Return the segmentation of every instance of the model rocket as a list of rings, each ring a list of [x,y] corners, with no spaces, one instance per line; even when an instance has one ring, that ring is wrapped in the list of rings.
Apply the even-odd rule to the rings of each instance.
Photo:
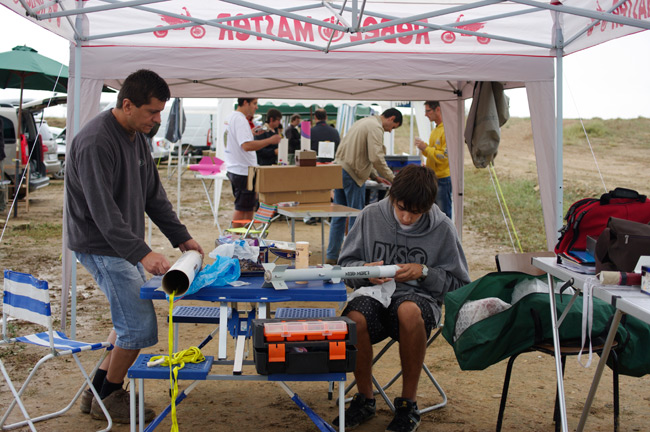
[[[265,270],[264,277],[264,287],[268,287],[272,286],[275,290],[288,289],[286,282],[293,281],[326,280],[330,280],[334,283],[338,283],[343,279],[360,279],[377,278],[394,277],[396,272],[399,267],[395,265],[377,266],[368,266],[346,267],[326,265],[322,267],[307,268],[301,269],[288,269],[288,265],[276,265],[272,263],[262,264]]]

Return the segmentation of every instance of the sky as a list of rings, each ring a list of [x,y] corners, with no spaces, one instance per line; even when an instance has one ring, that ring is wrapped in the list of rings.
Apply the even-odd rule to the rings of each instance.
[[[647,75],[650,68],[650,30],[614,40],[586,50],[569,55],[564,58],[564,118],[625,118],[650,117],[650,80]],[[35,49],[41,54],[68,65],[69,55],[69,45],[66,40],[18,16],[0,5],[0,52],[8,51],[18,45],[26,45]],[[529,117],[529,112],[525,89],[517,89],[507,91],[510,101],[510,115],[514,117]],[[0,89],[0,99],[18,98],[19,94],[18,90]],[[49,96],[49,92],[26,91],[24,96],[35,99]],[[61,109],[47,114],[54,116],[65,116],[65,112]]]

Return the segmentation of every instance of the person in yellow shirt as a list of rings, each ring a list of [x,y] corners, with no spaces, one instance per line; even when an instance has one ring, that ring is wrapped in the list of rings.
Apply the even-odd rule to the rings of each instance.
[[[426,166],[432,169],[435,173],[438,180],[438,191],[436,199],[436,203],[441,210],[451,219],[452,215],[452,188],[448,154],[444,129],[440,105],[439,101],[425,101],[425,115],[430,121],[435,122],[436,126],[431,133],[428,144],[420,138],[415,138],[415,145],[426,159]]]

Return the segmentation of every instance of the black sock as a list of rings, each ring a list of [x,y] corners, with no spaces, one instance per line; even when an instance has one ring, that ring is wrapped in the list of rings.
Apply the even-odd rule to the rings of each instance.
[[[121,389],[123,385],[123,381],[119,383],[113,383],[109,381],[105,378],[103,382],[102,389],[101,387],[100,397],[102,400],[104,399],[115,391]]]
[[[98,393],[101,393],[101,391],[103,384],[105,378],[107,374],[107,370],[98,369],[95,374],[92,381],[93,386]]]

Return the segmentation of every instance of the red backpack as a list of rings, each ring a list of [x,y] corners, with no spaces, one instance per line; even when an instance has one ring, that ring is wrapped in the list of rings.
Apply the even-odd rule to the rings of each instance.
[[[650,223],[650,202],[646,197],[631,189],[618,188],[604,194],[599,199],[593,198],[587,198],[574,202],[565,215],[565,224],[560,231],[560,236],[554,252],[559,255],[574,251],[586,251],[586,236],[598,237],[605,228],[610,217],[614,217],[642,223]]]

